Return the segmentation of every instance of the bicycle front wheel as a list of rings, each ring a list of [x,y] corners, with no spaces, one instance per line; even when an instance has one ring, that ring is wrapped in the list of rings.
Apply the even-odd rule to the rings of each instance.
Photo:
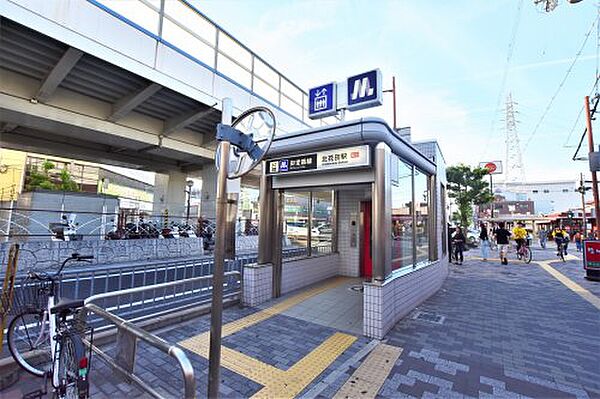
[[[89,383],[87,378],[88,362],[84,344],[78,335],[71,333],[67,333],[60,338],[58,372],[59,385],[58,390],[60,399],[84,399],[88,397],[89,393]]]
[[[11,354],[20,367],[34,375],[40,377],[52,369],[51,341],[49,323],[46,312],[42,310],[34,310],[24,312],[13,318],[8,327],[7,340],[8,346]]]
[[[522,258],[525,263],[528,264],[531,262],[532,258],[532,252],[530,248],[529,247],[525,247],[522,251]]]

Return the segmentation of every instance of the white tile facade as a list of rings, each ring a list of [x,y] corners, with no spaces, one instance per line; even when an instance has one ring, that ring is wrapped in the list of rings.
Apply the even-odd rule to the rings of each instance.
[[[360,275],[360,245],[359,240],[360,234],[359,230],[360,226],[360,202],[366,200],[370,200],[370,194],[363,190],[351,191],[342,190],[338,192],[338,250],[340,258],[338,273],[339,275],[357,277]],[[351,235],[356,234],[356,244],[353,248],[351,244]],[[356,222],[352,227],[352,220]]]
[[[296,260],[284,261],[282,269],[282,282],[281,293],[284,294],[295,290],[338,275],[338,270],[340,259],[338,254],[327,255],[311,257]]]
[[[243,290],[242,301],[245,306],[255,306],[272,299],[272,277],[273,269],[271,264],[259,265],[254,264],[252,265],[246,265],[243,270]]]
[[[439,290],[448,274],[448,265],[447,258],[429,265],[388,279],[382,284],[364,283],[363,328],[364,335],[381,340],[393,326],[417,306]]]

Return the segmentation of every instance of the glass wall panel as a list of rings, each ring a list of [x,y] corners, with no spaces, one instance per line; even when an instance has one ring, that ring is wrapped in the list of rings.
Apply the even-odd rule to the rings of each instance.
[[[216,27],[193,9],[178,0],[165,1],[165,7],[164,12],[175,21],[184,26],[191,31],[213,46],[215,45],[216,35]]]
[[[266,82],[259,78],[255,77],[254,82],[254,92],[262,96],[269,101],[276,105],[279,105],[279,95],[278,91],[266,83]]]
[[[302,99],[303,93],[290,82],[286,79],[282,77],[281,84],[281,90],[283,94],[284,94],[299,105],[302,106]]]
[[[412,251],[413,242],[412,221],[412,166],[400,161],[398,163],[398,183],[391,186],[392,212],[392,271],[413,264]]]
[[[430,197],[428,187],[428,176],[417,169],[415,169],[414,185],[415,189],[415,204],[416,222],[415,231],[417,263],[425,262],[429,261],[429,236],[430,221],[429,217],[430,201]]]
[[[244,48],[237,42],[232,38],[226,34],[221,31],[219,34],[219,40],[218,47],[220,51],[228,55],[238,63],[249,70],[252,68],[252,56],[250,52]]]
[[[302,107],[291,100],[286,96],[282,94],[281,99],[281,108],[300,119],[302,118]]]
[[[147,5],[139,1],[106,0],[99,1],[107,7],[140,26],[152,33],[156,35],[158,34],[159,20],[159,13]]]
[[[169,20],[165,19],[163,27],[163,38],[170,43],[209,66],[213,66],[214,62],[214,49],[187,31]]]
[[[308,239],[308,228],[309,206],[310,192],[284,192],[283,227],[283,233],[285,241],[285,246],[302,247],[307,249]]]
[[[311,236],[311,241],[312,255],[323,254],[332,252],[332,247],[334,227],[333,211],[333,191],[317,191],[313,192],[312,201]]]
[[[232,61],[223,54],[219,54],[217,60],[217,70],[225,75],[230,78],[248,88],[252,87],[251,86],[251,74],[243,68],[237,64]]]
[[[255,57],[254,69],[254,73],[275,88],[279,88],[279,76],[277,72],[276,72],[266,64],[259,59]]]

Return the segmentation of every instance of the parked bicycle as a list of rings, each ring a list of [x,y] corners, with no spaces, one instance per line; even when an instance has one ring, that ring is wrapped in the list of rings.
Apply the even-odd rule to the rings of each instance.
[[[21,368],[36,376],[44,378],[44,384],[41,389],[27,394],[25,398],[40,398],[47,394],[47,383],[50,378],[55,397],[61,399],[83,399],[89,396],[89,375],[92,344],[89,351],[85,348],[82,337],[89,331],[91,344],[93,342],[93,331],[82,325],[77,317],[73,317],[77,311],[83,307],[84,301],[57,297],[60,291],[60,276],[66,264],[70,261],[82,261],[93,259],[93,256],[83,256],[75,253],[62,262],[57,272],[52,275],[30,271],[17,288],[16,295],[11,308],[15,316],[8,326],[7,341],[10,352]]]

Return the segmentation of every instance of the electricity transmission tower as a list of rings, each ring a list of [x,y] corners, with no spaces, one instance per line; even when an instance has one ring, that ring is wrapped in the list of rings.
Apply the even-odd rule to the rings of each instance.
[[[534,0],[534,4],[539,6],[546,12],[550,12],[554,10],[557,6],[558,4],[558,0]],[[573,4],[575,4],[580,2],[583,0],[568,0],[568,3]]]
[[[516,112],[515,107],[517,103],[513,101],[511,92],[509,93],[506,102],[505,118],[506,140],[506,176],[505,181],[506,183],[525,182],[525,177],[522,159],[519,136],[517,130],[517,121],[515,117]]]

